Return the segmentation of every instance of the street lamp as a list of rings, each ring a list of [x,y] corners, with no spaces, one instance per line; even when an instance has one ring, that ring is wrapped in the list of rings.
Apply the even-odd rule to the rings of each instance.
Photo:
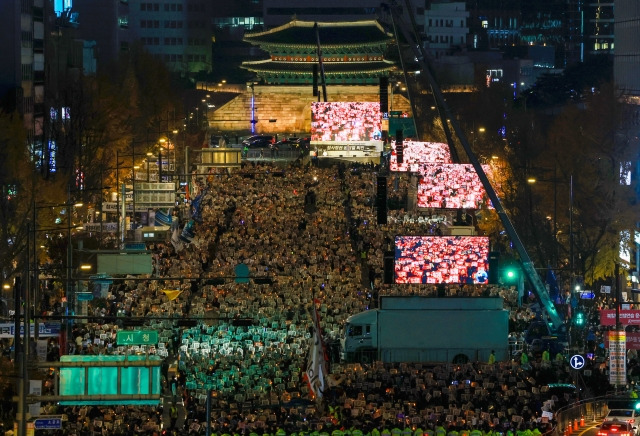
[[[472,132],[472,145],[474,148],[475,150],[476,139],[477,133],[483,133],[485,132],[485,128],[483,127],[479,127],[476,132],[475,125],[475,121],[474,123],[474,127]]]
[[[168,170],[172,174],[175,170],[175,147],[171,140],[163,137],[158,140],[158,153],[159,175],[159,182],[163,182],[163,177],[162,173],[163,167],[163,158],[162,151],[166,150]],[[172,163],[172,156],[173,158],[173,166]],[[177,133],[177,131],[174,132]]]
[[[121,235],[121,243],[124,244],[126,229],[126,186],[124,183],[120,187],[119,174],[121,169],[132,169],[132,205],[133,209],[132,214],[132,226],[135,230],[136,225],[135,196],[136,170],[140,169],[140,165],[136,165],[135,161],[136,156],[140,157],[144,156],[142,154],[136,155],[135,150],[135,143],[132,143],[132,154],[120,154],[116,150],[116,208],[121,212],[121,216],[118,222],[118,230]],[[132,157],[132,164],[130,167],[120,166],[119,157]],[[120,207],[120,196],[122,196],[122,207]]]
[[[68,189],[68,203],[37,206],[34,199],[32,206],[33,222],[27,222],[27,248],[26,252],[27,278],[27,283],[24,290],[23,329],[22,341],[20,341],[20,303],[22,291],[22,281],[17,277],[14,286],[15,310],[15,342],[16,364],[19,365],[21,371],[19,391],[18,415],[18,435],[27,435],[26,423],[28,384],[28,370],[27,359],[29,359],[31,334],[31,311],[34,310],[34,339],[37,340],[39,331],[38,318],[35,313],[35,308],[38,304],[39,296],[37,245],[37,232],[42,231],[55,230],[57,229],[38,229],[37,222],[37,209],[59,207],[65,207],[65,214],[67,218],[67,230],[68,234],[65,297],[67,301],[67,323],[71,322],[68,313],[71,294],[71,278],[70,273],[72,261],[71,232],[71,224],[72,206],[79,207],[83,205],[82,203],[71,203],[70,198],[70,188]],[[67,334],[71,331],[67,325]],[[33,270],[31,263],[33,255]],[[33,299],[31,294],[33,290]]]
[[[556,169],[554,166],[554,178],[549,180],[542,180],[532,176],[527,178],[527,183],[532,184],[540,182],[549,183],[553,183],[554,190],[553,207],[553,229],[554,239],[556,246],[556,257],[555,261],[557,262],[559,245],[558,242],[557,215],[557,183],[568,183],[564,180],[558,180],[556,177]],[[569,257],[571,274],[573,279],[574,271],[574,245],[573,222],[573,204],[574,200],[573,187],[573,176],[570,174],[569,183],[569,246],[570,255]]]

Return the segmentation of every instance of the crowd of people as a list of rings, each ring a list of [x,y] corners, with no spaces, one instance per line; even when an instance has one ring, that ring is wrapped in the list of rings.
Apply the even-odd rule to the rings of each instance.
[[[62,354],[152,353],[163,357],[162,376],[165,401],[159,407],[43,405],[43,413],[68,415],[61,434],[159,434],[163,429],[178,434],[204,434],[208,399],[210,395],[211,429],[214,434],[312,434],[346,429],[374,434],[395,429],[412,434],[435,432],[439,428],[504,432],[513,428],[547,431],[553,423],[553,411],[574,398],[545,396],[547,383],[572,381],[566,361],[533,361],[523,366],[520,360],[493,363],[445,364],[360,364],[340,362],[338,342],[346,319],[352,314],[375,307],[379,295],[438,295],[437,286],[416,284],[398,286],[383,284],[383,254],[393,244],[388,235],[402,234],[403,221],[395,220],[386,225],[376,225],[371,200],[376,167],[369,165],[318,167],[296,165],[281,169],[263,162],[229,173],[198,180],[199,204],[181,219],[180,227],[191,220],[190,240],[159,242],[148,246],[153,255],[153,276],[115,280],[106,298],[90,302],[88,322],[74,325],[69,344],[60,344]],[[331,371],[323,394],[315,396],[305,381],[305,367],[309,352],[311,312],[318,308]],[[514,290],[493,285],[456,285],[446,289],[446,295],[500,295],[512,312],[512,328],[523,328],[535,314],[519,306]],[[123,346],[116,343],[117,332],[125,328],[127,319],[146,319],[145,326],[159,331],[159,344],[151,346]],[[47,314],[62,313],[61,290],[50,288],[42,310]],[[239,264],[249,269],[248,280],[237,280]],[[604,369],[594,365],[592,378],[604,377]],[[43,390],[54,393],[53,372]],[[179,320],[196,320],[188,326]]]

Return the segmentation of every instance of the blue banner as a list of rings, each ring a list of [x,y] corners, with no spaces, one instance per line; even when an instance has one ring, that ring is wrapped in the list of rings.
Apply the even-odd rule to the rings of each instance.
[[[47,322],[38,324],[39,330],[39,337],[55,337],[59,336],[61,329],[60,323],[52,323]],[[15,323],[0,323],[0,338],[15,338]],[[30,326],[31,337],[35,337],[35,327],[33,323]],[[24,325],[22,322],[20,325],[20,337],[24,336]]]

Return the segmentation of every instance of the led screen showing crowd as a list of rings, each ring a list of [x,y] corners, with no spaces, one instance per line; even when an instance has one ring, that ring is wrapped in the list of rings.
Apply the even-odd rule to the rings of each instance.
[[[457,209],[480,209],[484,207],[492,208],[486,192],[475,170],[471,164],[458,164],[424,163],[419,166],[420,175],[418,183],[417,196],[417,207],[422,208]],[[491,173],[489,165],[483,165],[484,172],[489,178]]]
[[[403,162],[398,164],[397,154],[395,141],[391,141],[390,170],[404,172],[408,171],[413,172],[419,172],[421,166],[425,163],[451,163],[451,158],[448,145],[444,143],[432,142],[425,142],[406,140],[403,143]]]
[[[401,284],[421,283],[426,284],[488,284],[488,275],[489,241],[488,237],[474,236],[395,236],[395,282]]]
[[[378,102],[314,102],[310,105],[312,110],[311,129],[311,141],[349,142],[381,140],[381,119],[380,106]]]

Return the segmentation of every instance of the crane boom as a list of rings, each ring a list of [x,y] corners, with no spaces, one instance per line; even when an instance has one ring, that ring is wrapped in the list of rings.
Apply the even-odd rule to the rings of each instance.
[[[533,291],[549,321],[548,326],[550,334],[564,336],[566,332],[566,326],[562,318],[558,313],[551,299],[545,286],[537,272],[520,238],[473,150],[472,150],[468,141],[456,118],[452,113],[444,98],[441,90],[430,70],[425,52],[420,42],[415,40],[415,32],[410,32],[405,25],[393,26],[401,31],[404,38],[411,47],[422,73],[426,78],[436,100],[436,104],[446,115],[445,119],[450,122],[470,162],[473,166],[519,256],[523,272],[533,287]],[[388,8],[393,20],[401,22],[402,18],[398,12],[398,8],[394,5]],[[411,11],[409,1],[405,0],[405,6]]]

